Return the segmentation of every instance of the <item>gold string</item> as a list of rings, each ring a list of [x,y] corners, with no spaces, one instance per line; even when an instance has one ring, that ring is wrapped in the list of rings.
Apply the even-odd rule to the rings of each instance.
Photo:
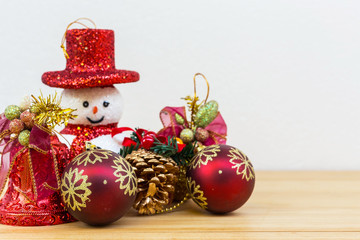
[[[14,164],[17,157],[25,151],[28,148],[24,147],[18,151],[13,158],[12,160],[11,158],[11,163],[9,167],[9,169],[5,178],[6,180],[3,185],[4,186],[0,186],[0,193],[2,193],[6,185],[7,180],[8,180]],[[14,140],[10,140],[8,143],[12,141]]]
[[[200,75],[201,76],[203,77],[206,82],[207,86],[207,93],[204,103],[206,103],[209,95],[210,90],[209,83],[206,77],[201,73],[196,73],[193,78],[194,84],[194,100],[196,97],[196,77]]]
[[[52,133],[52,131],[46,127],[43,126],[39,124],[35,123],[34,125],[40,129],[41,130],[49,134],[50,136]]]
[[[175,210],[177,208],[184,204],[187,200],[192,198],[191,194],[188,192],[187,192],[182,200],[176,204],[164,209],[156,211],[156,215],[157,214],[168,212],[171,212]],[[181,178],[182,173],[184,177],[186,176],[186,171],[185,167],[180,167],[180,173],[179,178],[182,179],[178,181],[185,182],[187,181],[186,178],[185,179]]]
[[[33,168],[31,154],[29,149],[28,152],[28,162],[30,170],[30,176],[32,181],[32,185],[35,196],[34,200],[36,201],[38,196],[36,185],[36,182]],[[17,158],[15,158],[14,163],[16,159]]]
[[[175,210],[177,208],[184,204],[187,200],[191,198],[191,196],[188,192],[183,199],[183,200],[176,204],[168,208],[166,208],[162,210],[157,211],[156,214],[164,213],[167,212],[171,212]]]
[[[48,152],[44,150],[39,148],[40,147],[34,146],[36,145],[29,144],[28,147],[29,149],[33,149],[43,154],[46,154]]]
[[[6,130],[1,133],[0,134],[0,142],[7,136],[12,134],[10,130]]]
[[[85,24],[81,22],[78,21],[82,20],[86,20],[92,23],[93,24],[95,29],[97,28],[95,22],[92,20],[88,18],[82,17],[84,18],[79,18],[67,25],[65,32],[62,39],[60,47],[62,48],[64,55],[66,59],[69,59],[69,56],[66,50],[64,45],[66,38],[66,34],[68,30],[72,25],[76,23],[81,25],[88,29],[89,27]]]
[[[196,73],[193,78],[194,84],[194,94],[191,111],[191,117],[190,128],[191,128],[195,125],[194,123],[195,111],[195,106],[197,101],[196,86],[196,77],[200,75],[201,76],[203,77],[207,85],[207,94],[204,102],[203,100],[200,104],[201,105],[206,103],[209,95],[210,90],[209,83],[205,76],[201,73]]]
[[[55,154],[55,151],[52,145],[50,143],[51,151],[53,156],[54,168],[56,176],[57,184],[58,185],[56,189],[57,190],[59,190],[61,185],[61,181],[60,176],[58,165],[58,160]]]

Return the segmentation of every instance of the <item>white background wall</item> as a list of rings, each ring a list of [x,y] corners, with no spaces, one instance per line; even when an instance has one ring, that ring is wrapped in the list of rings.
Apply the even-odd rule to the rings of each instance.
[[[162,127],[157,115],[164,105],[179,106],[185,104],[180,98],[193,92],[192,75],[199,71],[206,75],[211,85],[210,99],[219,101],[220,110],[228,125],[228,144],[238,147],[248,155],[257,169],[360,169],[360,66],[360,30],[360,2],[343,0],[271,0],[253,1],[225,0],[221,1],[199,0],[171,1],[167,0],[137,1],[132,0],[96,1],[85,0],[39,1],[8,1],[0,0],[0,109],[4,110],[7,105],[18,103],[25,94],[38,94],[40,88],[46,95],[55,91],[42,84],[40,79],[43,72],[64,69],[65,59],[59,46],[67,24],[79,17],[91,17],[99,27],[115,30],[116,66],[120,69],[137,70],[142,78],[138,83],[117,85],[124,97],[126,109],[120,125],[158,130]],[[205,94],[205,85],[199,81],[198,89],[203,98]]]

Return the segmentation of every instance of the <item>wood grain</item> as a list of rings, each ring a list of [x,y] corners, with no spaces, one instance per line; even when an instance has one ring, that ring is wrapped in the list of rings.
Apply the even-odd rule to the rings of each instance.
[[[243,239],[360,239],[360,172],[312,172],[298,171],[277,172],[257,171],[255,190],[250,200],[240,209],[230,214],[224,215],[212,215],[202,210],[190,201],[177,211],[170,214],[151,216],[139,216],[133,211],[129,212],[126,216],[110,226],[99,228],[90,227],[80,222],[54,226],[40,227],[19,227],[0,225],[0,239]]]

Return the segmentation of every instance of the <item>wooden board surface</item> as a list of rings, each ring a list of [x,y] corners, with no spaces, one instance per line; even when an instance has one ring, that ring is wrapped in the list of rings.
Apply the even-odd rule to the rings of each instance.
[[[242,239],[356,239],[360,239],[360,172],[276,172],[258,171],[254,193],[248,202],[241,208],[231,214],[223,215],[212,215],[202,210],[190,201],[174,213],[151,216],[139,216],[133,211],[129,212],[126,216],[110,226],[99,228],[90,227],[80,222],[66,224],[54,226],[38,227],[19,227],[0,225],[0,239]]]

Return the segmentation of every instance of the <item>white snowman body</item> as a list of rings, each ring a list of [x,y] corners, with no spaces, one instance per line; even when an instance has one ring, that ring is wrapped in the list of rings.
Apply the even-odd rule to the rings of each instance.
[[[81,126],[98,126],[118,123],[123,113],[123,100],[121,94],[115,87],[111,86],[112,87],[100,87],[76,89],[65,89],[62,93],[62,105],[67,108],[77,109],[73,112],[77,117],[68,123]],[[110,135],[102,135],[91,140],[91,143],[103,149],[112,150],[110,151],[118,152],[122,145],[121,145],[124,138],[124,134],[119,134],[113,137]],[[68,142],[72,143],[76,136],[68,134],[63,134]]]

